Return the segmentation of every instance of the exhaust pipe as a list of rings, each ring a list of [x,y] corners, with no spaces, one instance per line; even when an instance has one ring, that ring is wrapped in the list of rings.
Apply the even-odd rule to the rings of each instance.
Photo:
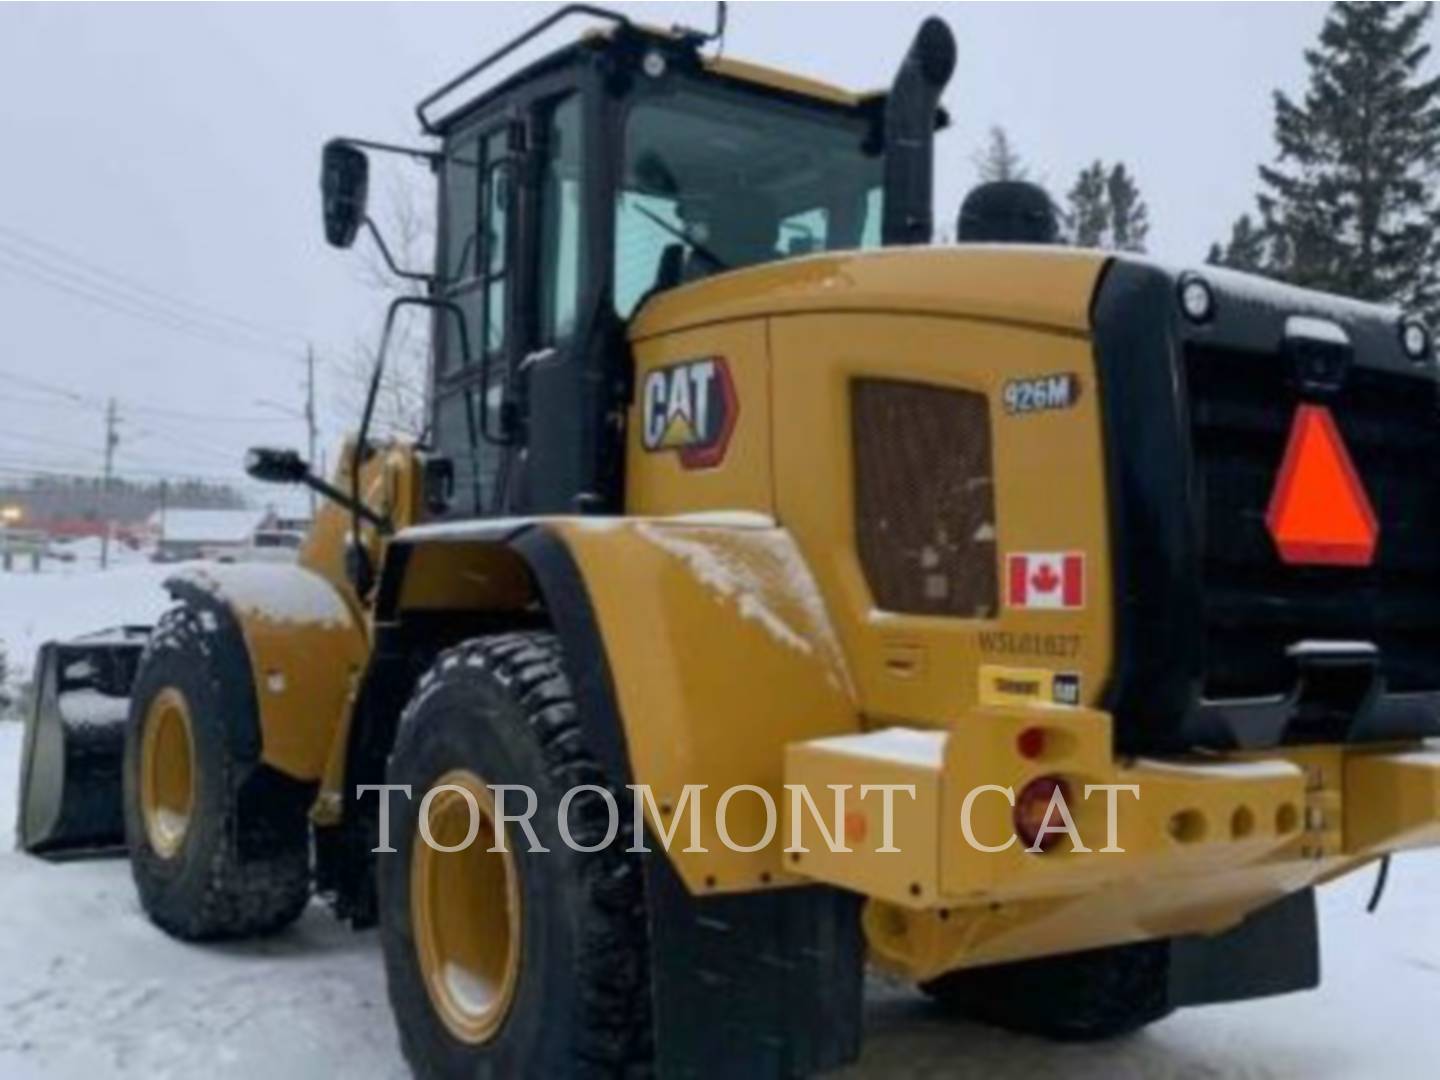
[[[884,119],[885,138],[884,199],[882,239],[885,246],[929,244],[933,233],[933,146],[940,96],[953,74],[957,55],[955,37],[944,20],[931,16],[922,23],[898,71],[886,100]]]

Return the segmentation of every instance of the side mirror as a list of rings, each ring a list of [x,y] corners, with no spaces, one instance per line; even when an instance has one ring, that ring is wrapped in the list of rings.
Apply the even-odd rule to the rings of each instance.
[[[245,462],[245,471],[253,479],[269,483],[302,483],[309,477],[309,466],[296,450],[258,447],[247,451]]]
[[[321,186],[325,238],[330,245],[343,249],[351,247],[366,216],[368,185],[368,159],[363,151],[343,140],[332,140],[323,147]]]

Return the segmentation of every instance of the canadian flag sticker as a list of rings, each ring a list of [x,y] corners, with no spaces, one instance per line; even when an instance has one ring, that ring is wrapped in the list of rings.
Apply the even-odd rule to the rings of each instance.
[[[1085,557],[1083,553],[1062,552],[1058,553],[1021,553],[1007,555],[1008,606],[1012,608],[1064,610],[1083,609],[1085,600]]]

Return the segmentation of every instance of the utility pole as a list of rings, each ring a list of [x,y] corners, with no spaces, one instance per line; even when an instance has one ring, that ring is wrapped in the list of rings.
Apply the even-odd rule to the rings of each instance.
[[[304,413],[308,435],[308,452],[307,461],[312,469],[316,466],[317,440],[317,426],[315,400],[315,357],[313,345],[307,344],[306,359],[307,376],[306,381],[306,401]],[[312,521],[317,514],[317,496],[312,487],[309,491],[310,512]]]
[[[112,397],[108,400],[105,417],[104,466],[101,499],[101,514],[103,526],[101,556],[101,569],[108,568],[109,551],[113,521],[111,515],[111,492],[113,475],[114,453],[119,442],[117,404],[116,399]]]

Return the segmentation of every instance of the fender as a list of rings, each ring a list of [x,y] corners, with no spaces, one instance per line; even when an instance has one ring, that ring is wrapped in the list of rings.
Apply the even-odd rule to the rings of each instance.
[[[617,782],[649,785],[654,801],[645,810],[651,834],[676,831],[668,856],[688,890],[695,895],[762,890],[803,880],[786,873],[783,785],[784,749],[790,742],[859,731],[860,723],[847,664],[818,589],[791,533],[759,514],[727,514],[653,518],[550,517],[421,526],[399,532],[388,550],[376,604],[377,635],[440,606],[494,614],[542,608],[560,638],[590,741]],[[766,807],[758,791],[740,791],[729,801],[725,818],[733,845],[755,849],[737,852],[723,842],[716,827],[716,807],[723,792],[742,785],[762,789],[774,802],[776,828],[766,842]],[[698,825],[700,851],[688,851],[692,813]],[[703,784],[686,805],[685,788]]]
[[[293,564],[237,564],[194,567],[166,579],[165,588],[174,598],[216,618],[237,623],[246,648],[259,719],[259,732],[231,734],[251,744],[251,757],[258,750],[258,760],[295,780],[318,783],[324,773],[336,735],[347,719],[354,683],[366,664],[369,648],[364,620],[342,593],[317,573]]]

